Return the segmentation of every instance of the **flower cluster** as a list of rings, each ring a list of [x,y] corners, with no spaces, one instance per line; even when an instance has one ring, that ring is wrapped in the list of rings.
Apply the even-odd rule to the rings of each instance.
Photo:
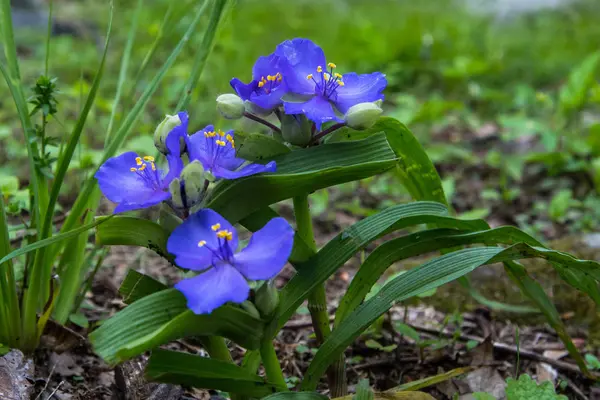
[[[382,93],[387,84],[385,75],[379,72],[359,75],[353,72],[342,74],[337,71],[337,64],[328,62],[322,49],[310,40],[298,38],[285,41],[277,46],[274,53],[259,58],[255,64],[252,73],[252,80],[247,84],[235,78],[230,81],[231,85],[241,99],[267,113],[282,107],[286,115],[303,115],[315,124],[317,130],[321,129],[322,124],[332,121],[341,123],[348,122],[349,111],[356,105],[381,101],[385,97]]]

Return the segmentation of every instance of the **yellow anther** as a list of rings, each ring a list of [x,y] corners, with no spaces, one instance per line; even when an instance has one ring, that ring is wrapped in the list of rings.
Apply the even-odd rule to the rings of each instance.
[[[332,68],[336,68],[337,67],[335,63],[330,63],[332,62],[328,63],[328,67]]]
[[[220,129],[218,131],[218,135],[222,137],[225,136],[225,132]]]
[[[342,75],[338,73],[334,73],[334,76],[337,78],[341,79],[342,77]]]
[[[200,240],[198,243],[198,247],[202,247],[206,245],[207,242],[204,240]]]
[[[317,72],[320,72],[318,73],[322,72],[322,67],[320,66],[317,67]]]
[[[345,85],[343,81],[339,80],[338,79],[337,84],[340,86],[344,86]]]
[[[215,143],[220,146],[225,146],[226,144],[226,142],[221,140],[216,140]]]
[[[280,82],[282,81],[282,76],[279,74],[278,73],[277,81]]]
[[[145,156],[142,158],[146,161],[154,162],[155,161],[154,157],[150,156]]]
[[[329,81],[330,77],[331,76],[327,73],[325,73],[324,72],[323,77],[325,81]]]
[[[265,83],[263,81],[259,81],[258,83],[258,87],[261,88],[263,87]]]
[[[229,134],[226,135],[226,140],[230,142],[230,144],[233,140],[233,137]]]
[[[313,79],[313,74],[308,74],[307,76],[307,80],[309,80]]]
[[[142,171],[144,171],[146,168],[146,164],[144,164],[137,170]]]
[[[217,223],[213,225],[212,224],[211,229],[214,231],[216,231],[220,229],[221,225],[220,223]]]
[[[204,132],[204,136],[207,138],[210,137],[208,133],[209,132]]]
[[[217,134],[213,131],[208,131],[210,132],[205,132],[205,137],[215,137],[216,135]]]
[[[152,171],[156,171],[156,167],[154,162],[151,162],[151,167]]]
[[[230,143],[232,148],[235,148],[235,144],[234,140],[231,140]]]
[[[131,167],[130,170],[131,172],[135,172],[138,170],[134,167]]]
[[[274,81],[278,78],[277,77],[276,75],[271,76],[273,75],[268,75],[267,78],[268,81]]]
[[[136,160],[136,163],[138,166],[143,164],[141,157],[136,157],[135,162]]]
[[[231,232],[227,230],[221,230],[216,233],[216,234],[218,238],[229,240],[232,240],[232,236],[233,238],[232,232]]]

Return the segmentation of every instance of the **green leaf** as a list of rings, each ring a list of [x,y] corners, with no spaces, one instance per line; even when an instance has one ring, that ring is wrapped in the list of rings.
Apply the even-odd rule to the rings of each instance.
[[[124,361],[172,340],[190,336],[221,336],[226,337],[249,349],[258,348],[264,332],[264,322],[254,317],[238,307],[225,305],[207,315],[197,315],[187,308],[185,297],[175,289],[167,289],[149,295],[139,299],[106,321],[90,335],[90,340],[97,354],[110,364],[114,364]]]
[[[566,254],[520,243],[506,248],[496,247],[485,247],[465,249],[443,255],[409,271],[384,286],[376,297],[372,298],[361,305],[340,324],[323,343],[309,367],[302,388],[309,390],[313,389],[331,362],[335,360],[354,339],[377,319],[397,302],[407,299],[456,279],[483,265],[525,258],[538,257],[562,264],[567,267],[584,271],[588,276],[598,280],[600,276],[600,264],[592,261],[578,260]]]
[[[600,63],[600,52],[595,52],[583,60],[570,74],[566,83],[561,89],[559,93],[559,107],[562,113],[566,116],[571,112],[578,110],[586,103],[588,93],[595,81],[595,75]]]
[[[541,400],[567,400],[567,397],[563,395],[556,395],[553,383],[546,381],[539,385],[528,375],[521,375],[518,380],[511,378],[507,379],[506,395],[508,400],[528,400],[532,399]]]
[[[317,146],[288,153],[274,158],[277,164],[277,172],[257,175],[230,181],[223,181],[216,185],[206,202],[205,207],[215,210],[232,223],[236,222],[265,206],[299,195],[305,194],[323,188],[376,175],[394,167],[398,161],[397,157],[390,147],[384,134],[379,134],[362,141]]]
[[[496,301],[488,299],[485,297],[472,286],[467,276],[466,276],[459,279],[459,283],[468,290],[469,293],[472,298],[487,307],[493,310],[502,312],[523,314],[530,313],[540,313],[540,308],[521,305],[514,305]]]
[[[276,391],[287,390],[271,383],[243,368],[229,362],[178,352],[158,349],[152,353],[145,371],[146,377],[151,380],[187,386],[237,393],[259,398],[270,394]]]
[[[369,348],[374,349],[380,349],[383,347],[380,343],[375,340],[371,339],[369,339],[365,341],[365,345]]]
[[[101,246],[124,245],[143,247],[153,250],[162,257],[173,263],[173,257],[167,252],[166,245],[170,233],[160,225],[149,220],[140,218],[124,216],[117,216],[98,227],[96,234],[96,244]]]
[[[462,224],[463,231],[447,229],[436,229],[418,232],[413,234],[391,240],[381,245],[373,251],[361,266],[340,302],[336,315],[335,326],[339,325],[347,316],[359,306],[379,278],[390,265],[401,260],[438,250],[448,249],[458,246],[479,243],[492,244],[503,243],[508,244],[520,242],[525,242],[534,245],[542,245],[533,238],[518,229],[511,227],[504,227],[495,229],[471,232],[465,232],[465,230],[473,230]],[[455,227],[460,228],[463,221],[457,219]],[[454,225],[448,222],[448,226]]]
[[[328,397],[322,394],[315,392],[308,392],[305,391],[301,392],[281,392],[275,393],[263,398],[262,400],[328,400]]]
[[[236,131],[236,140],[237,156],[247,160],[255,162],[268,161],[272,160],[273,158],[290,152],[291,150],[282,143],[271,137],[263,134],[255,133],[248,134],[243,132]]]
[[[590,353],[589,353],[585,355],[585,361],[587,362],[589,370],[600,370],[600,361],[597,357]]]
[[[368,379],[361,379],[358,384],[356,388],[356,393],[353,397],[352,400],[372,400],[374,399],[374,395],[373,391],[370,387]]]
[[[13,251],[0,259],[0,266],[10,260],[30,252],[65,240],[74,237],[111,219],[113,216],[97,218],[94,222],[85,225],[67,232],[61,233],[48,238],[30,244]]]
[[[119,293],[123,296],[123,303],[130,304],[144,297],[162,290],[168,289],[168,287],[153,278],[138,272],[132,269],[131,268],[128,272],[119,289]]]
[[[407,337],[415,341],[415,342],[419,342],[421,339],[419,334],[415,329],[408,325],[400,322],[395,322],[394,327],[397,332],[398,333],[403,336]]]
[[[487,393],[481,392],[475,392],[477,393],[473,393],[473,398],[476,400],[496,400],[496,398],[494,396]]]
[[[415,202],[391,207],[379,213],[364,219],[355,224],[338,235],[309,260],[296,266],[298,272],[281,291],[281,298],[279,322],[281,326],[286,322],[300,304],[305,300],[312,289],[326,280],[351,257],[362,248],[379,237],[396,230],[416,224],[433,223],[460,228],[462,226],[469,226],[475,229],[487,226],[483,221],[461,221],[444,216],[447,212],[446,207],[440,203],[428,202]]]

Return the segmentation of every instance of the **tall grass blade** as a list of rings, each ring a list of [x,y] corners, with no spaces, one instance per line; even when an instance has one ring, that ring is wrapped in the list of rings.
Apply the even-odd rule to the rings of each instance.
[[[15,347],[17,347],[21,336],[20,332],[21,326],[20,317],[20,313],[16,288],[16,284],[12,262],[7,260],[6,264],[0,264],[0,343]],[[10,240],[8,230],[8,223],[5,211],[3,195],[0,192],[0,257],[4,257],[11,252]]]

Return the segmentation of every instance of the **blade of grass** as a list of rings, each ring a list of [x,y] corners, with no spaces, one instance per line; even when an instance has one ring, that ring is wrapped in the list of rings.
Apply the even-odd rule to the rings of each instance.
[[[47,32],[46,43],[45,66],[45,76],[48,76],[49,72],[50,45],[51,41],[52,25],[53,3],[53,0],[49,0],[49,8],[48,17]]]
[[[180,99],[176,107],[176,112],[186,108],[191,98],[191,94],[197,85],[207,59],[212,49],[214,40],[223,12],[228,0],[215,0],[215,3],[211,13],[208,26],[205,31],[202,43],[195,59],[191,74],[182,91]]]
[[[143,7],[143,0],[138,0],[136,8],[132,18],[128,37],[122,58],[116,92],[106,133],[105,141],[105,145],[110,142],[111,134],[119,105],[122,95],[122,91],[126,80],[129,63],[138,25],[139,16]]]
[[[5,266],[0,263],[0,322],[0,342],[13,347],[17,347],[19,339],[21,336],[20,331],[21,327],[19,306],[16,288],[16,284],[12,262],[8,261]],[[10,241],[7,225],[7,221],[4,204],[4,199],[0,192],[0,257],[4,257],[11,252]]]

